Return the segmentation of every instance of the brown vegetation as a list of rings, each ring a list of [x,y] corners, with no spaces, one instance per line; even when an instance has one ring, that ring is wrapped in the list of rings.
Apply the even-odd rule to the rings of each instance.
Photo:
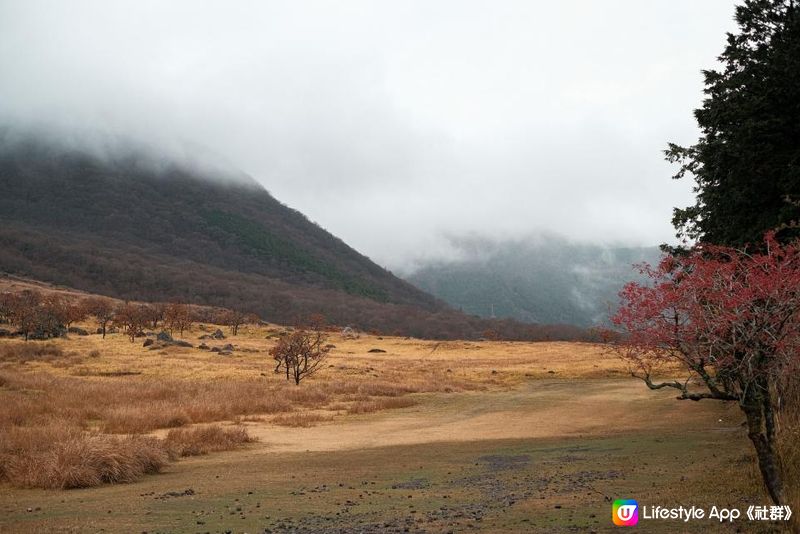
[[[66,489],[96,486],[105,483],[122,483],[131,482],[146,474],[158,472],[168,463],[169,455],[158,439],[145,436],[134,436],[118,437],[85,432],[70,426],[54,424],[41,427],[5,427],[0,434],[0,480],[6,480],[19,487],[58,489]]]
[[[293,379],[296,385],[299,385],[301,380],[312,375],[321,367],[330,351],[330,347],[326,344],[327,338],[321,331],[307,331],[300,328],[290,333],[279,336],[278,343],[269,351],[277,365],[273,371],[278,374],[283,366],[287,380]]]
[[[209,453],[236,449],[244,444],[256,441],[250,436],[245,428],[240,426],[228,428],[223,428],[217,424],[203,427],[170,430],[164,441],[166,447],[177,455],[185,457],[190,456],[204,455]]]

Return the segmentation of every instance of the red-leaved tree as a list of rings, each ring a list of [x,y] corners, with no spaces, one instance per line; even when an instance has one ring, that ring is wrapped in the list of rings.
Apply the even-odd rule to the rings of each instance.
[[[630,365],[632,374],[641,379],[652,389],[673,388],[679,392],[679,399],[695,400],[712,399],[737,402],[746,419],[748,436],[754,446],[763,480],[773,501],[778,504],[785,502],[784,483],[776,447],[777,418],[783,407],[783,394],[800,367],[800,242],[781,245],[770,232],[758,252],[751,253],[721,246],[698,245],[684,257],[665,256],[656,269],[645,265],[641,270],[650,280],[649,284],[630,283],[621,291],[622,304],[612,321],[626,333],[615,348]]]

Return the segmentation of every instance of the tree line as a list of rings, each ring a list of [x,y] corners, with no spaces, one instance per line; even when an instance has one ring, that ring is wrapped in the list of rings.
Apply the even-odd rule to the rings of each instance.
[[[124,333],[133,342],[148,329],[169,331],[171,335],[183,335],[194,323],[205,322],[227,326],[232,334],[237,335],[241,325],[258,323],[261,319],[257,315],[237,310],[193,306],[183,303],[145,303],[123,302],[102,296],[80,297],[70,297],[54,293],[44,293],[34,290],[0,293],[0,324],[7,324],[15,328],[14,332],[6,331],[6,335],[18,335],[27,340],[60,337],[70,332],[78,333],[83,331],[73,325],[93,319],[96,326],[96,333],[104,337],[111,331]]]

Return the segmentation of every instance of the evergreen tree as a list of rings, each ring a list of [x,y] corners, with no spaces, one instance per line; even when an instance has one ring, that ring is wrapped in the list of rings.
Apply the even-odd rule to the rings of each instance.
[[[800,235],[800,16],[796,0],[747,0],[735,10],[740,33],[728,34],[726,47],[719,59],[722,65],[718,70],[704,70],[706,97],[701,108],[694,112],[702,134],[697,143],[687,148],[671,144],[666,152],[668,160],[682,166],[674,178],[682,178],[688,173],[694,177],[697,200],[693,206],[674,210],[673,223],[680,236],[705,242],[736,246],[759,242],[768,229],[779,229],[778,236],[784,240]]]

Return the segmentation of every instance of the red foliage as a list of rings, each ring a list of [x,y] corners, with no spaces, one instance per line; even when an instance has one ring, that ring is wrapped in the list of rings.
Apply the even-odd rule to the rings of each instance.
[[[738,399],[739,390],[755,379],[779,379],[796,370],[800,359],[800,241],[781,246],[770,232],[765,238],[765,252],[750,254],[726,247],[706,245],[698,246],[684,258],[666,256],[656,269],[644,265],[641,271],[650,278],[652,285],[628,284],[621,293],[623,304],[612,319],[615,324],[624,328],[627,336],[622,347],[627,358],[640,371],[649,374],[663,363],[679,362],[704,382],[712,394],[733,395]],[[706,381],[704,374],[716,373]]]
[[[749,253],[721,246],[699,245],[683,257],[666,256],[656,269],[643,265],[642,272],[650,278],[651,285],[628,284],[621,293],[622,305],[612,320],[627,334],[616,344],[617,351],[631,364],[632,374],[644,380],[651,389],[672,388],[680,391],[679,399],[736,401],[746,417],[748,435],[756,451],[762,476],[773,501],[779,504],[783,501],[783,481],[775,448],[776,436],[780,431],[777,419],[783,408],[781,399],[791,380],[796,382],[800,361],[800,241],[784,245],[776,241],[773,233],[767,233],[761,252]],[[678,364],[689,374],[683,378],[653,382],[655,372],[676,374],[664,366]]]

